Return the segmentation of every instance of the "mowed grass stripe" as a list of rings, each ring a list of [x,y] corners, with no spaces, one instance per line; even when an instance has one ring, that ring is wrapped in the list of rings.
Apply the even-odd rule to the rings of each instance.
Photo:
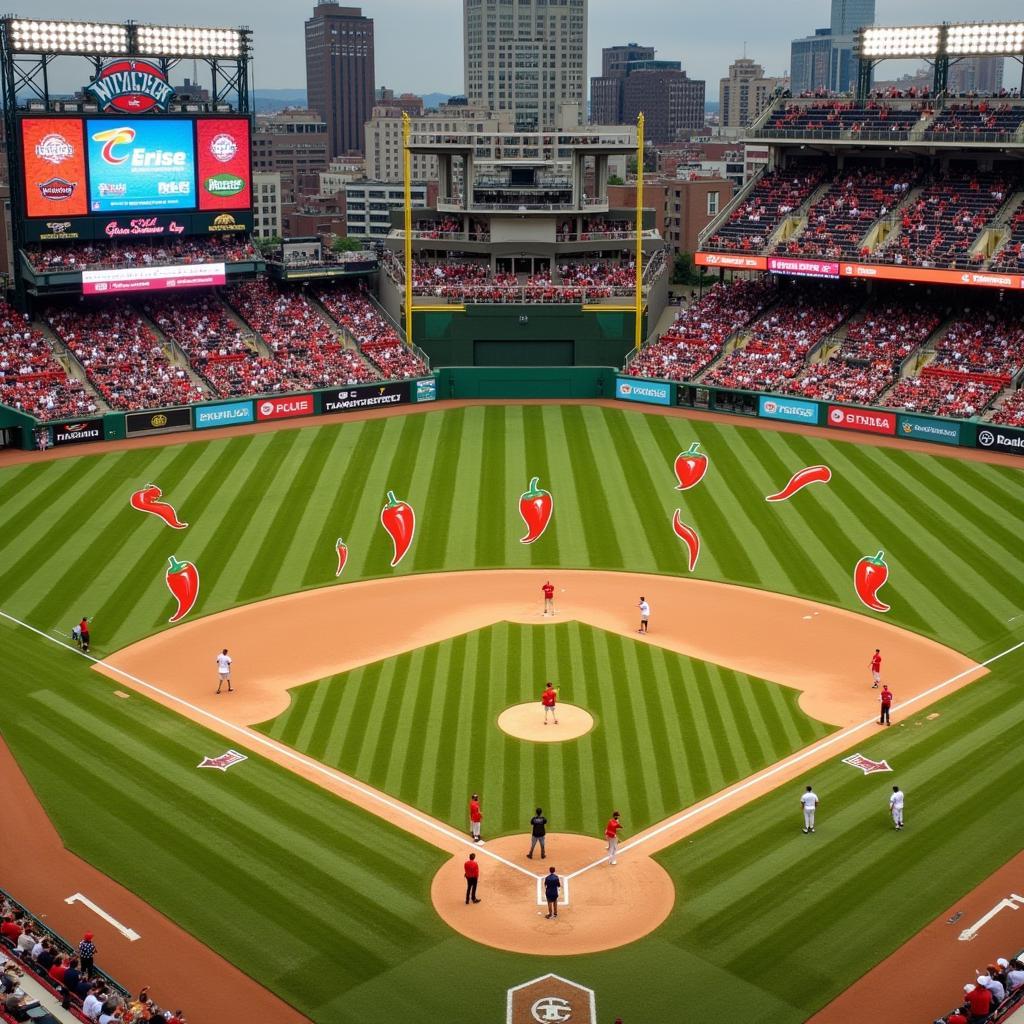
[[[514,473],[509,474],[507,499],[511,533],[520,539],[528,535],[528,527],[519,512],[519,497],[528,490],[532,477],[539,477],[538,487],[552,494],[552,518],[543,535],[531,544],[517,546],[527,548],[530,565],[557,565],[572,546],[572,533],[577,528],[568,510],[575,508],[575,501],[569,497],[565,472],[557,457],[560,448],[555,421],[544,406],[530,406],[508,411],[511,419],[520,421],[522,438],[517,438],[512,430],[507,431],[505,458],[507,467],[523,465],[522,479],[517,479]],[[549,422],[554,430],[549,439]]]
[[[481,457],[479,469],[480,486],[477,500],[476,513],[478,525],[476,537],[475,559],[476,565],[489,568],[501,566],[505,543],[504,531],[499,525],[504,519],[494,520],[495,501],[506,495],[505,448],[504,438],[506,409],[501,406],[487,406],[483,411],[483,423]]]
[[[429,529],[424,529],[415,545],[415,551],[410,553],[413,566],[417,571],[440,568],[444,563],[457,510],[460,523],[463,517],[460,506],[465,499],[458,473],[449,473],[438,469],[435,458],[426,457],[421,460],[431,471],[421,516],[429,523]],[[442,419],[434,444],[434,451],[441,455],[446,463],[458,465],[461,444],[466,434],[466,408],[455,409]]]

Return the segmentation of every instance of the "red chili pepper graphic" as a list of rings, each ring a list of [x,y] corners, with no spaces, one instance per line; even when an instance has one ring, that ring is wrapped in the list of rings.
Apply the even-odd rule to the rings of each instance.
[[[340,577],[345,567],[348,556],[348,548],[341,538],[337,539],[336,546],[337,562],[336,577]]]
[[[173,507],[169,504],[159,500],[163,492],[158,486],[147,483],[146,487],[133,493],[130,502],[132,508],[155,515],[174,529],[184,529],[189,525],[179,520]]]
[[[854,571],[854,583],[857,596],[869,609],[879,612],[886,612],[890,611],[890,605],[884,603],[878,599],[877,592],[887,582],[889,571],[883,557],[883,552],[879,551],[876,556],[865,556],[858,561]]]
[[[187,561],[181,562],[171,555],[165,578],[166,584],[178,603],[178,609],[168,621],[174,623],[180,620],[192,610],[198,597],[200,583],[198,571],[195,565]]]
[[[520,539],[520,543],[527,544],[535,542],[543,534],[550,522],[553,511],[553,499],[551,494],[547,491],[538,487],[539,478],[535,477],[530,480],[529,489],[520,496],[519,503],[519,511],[529,533]]]
[[[830,481],[832,476],[831,471],[827,466],[820,465],[803,469],[794,474],[783,490],[777,493],[767,496],[765,500],[769,502],[777,502],[786,500],[811,483],[819,482],[826,483]]]
[[[677,490],[686,490],[691,488],[701,481],[707,470],[709,462],[707,455],[699,451],[700,442],[693,442],[689,449],[677,455],[674,465],[674,470],[678,480]]]
[[[394,543],[394,556],[390,564],[393,567],[397,566],[407,552],[413,539],[415,527],[415,516],[413,508],[405,502],[396,499],[392,491],[387,492],[388,504],[381,510],[381,522]]]
[[[700,540],[696,530],[681,521],[681,510],[677,509],[673,515],[672,524],[675,534],[686,543],[688,551],[688,571],[693,572],[696,566],[700,550]]]

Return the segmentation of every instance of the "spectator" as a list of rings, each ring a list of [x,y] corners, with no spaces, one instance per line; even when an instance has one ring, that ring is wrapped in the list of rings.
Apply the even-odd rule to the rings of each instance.
[[[85,932],[78,946],[78,955],[81,966],[82,973],[87,977],[91,977],[93,973],[96,948],[94,941],[94,936],[92,932]]]

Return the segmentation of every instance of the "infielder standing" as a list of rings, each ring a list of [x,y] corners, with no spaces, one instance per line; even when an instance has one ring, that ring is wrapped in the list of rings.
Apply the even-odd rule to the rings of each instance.
[[[903,827],[904,794],[898,785],[892,787],[893,791],[889,799],[889,806],[895,829],[900,831]]]
[[[606,826],[605,837],[607,841],[609,864],[616,865],[616,860],[618,837],[618,832],[622,827],[620,820],[620,812],[614,811],[611,818]]]
[[[640,628],[636,631],[639,633],[647,633],[650,610],[650,605],[642,595],[638,606],[640,611]]]
[[[800,801],[803,810],[804,822],[803,834],[815,832],[815,813],[819,800],[818,796],[814,793],[811,785],[807,785],[805,793],[801,796]]]
[[[216,659],[218,667],[218,675],[219,681],[216,693],[220,695],[222,686],[226,681],[228,688],[228,692],[233,692],[231,681],[231,671],[232,659],[228,653],[228,649],[223,649]]]
[[[873,681],[872,688],[878,688],[881,682],[880,677],[881,657],[879,649],[876,649],[871,659],[871,670]]]

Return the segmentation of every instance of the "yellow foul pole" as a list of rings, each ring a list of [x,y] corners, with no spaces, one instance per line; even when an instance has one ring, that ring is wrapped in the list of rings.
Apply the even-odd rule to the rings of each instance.
[[[635,347],[638,351],[642,345],[642,322],[643,300],[642,290],[643,256],[642,242],[643,236],[643,200],[644,178],[644,115],[641,111],[637,120],[637,157],[635,246]]]
[[[405,330],[407,343],[411,346],[413,342],[413,279],[412,256],[412,218],[411,195],[411,156],[409,147],[410,121],[408,113],[403,113],[402,118],[404,193],[404,262],[405,284]]]

